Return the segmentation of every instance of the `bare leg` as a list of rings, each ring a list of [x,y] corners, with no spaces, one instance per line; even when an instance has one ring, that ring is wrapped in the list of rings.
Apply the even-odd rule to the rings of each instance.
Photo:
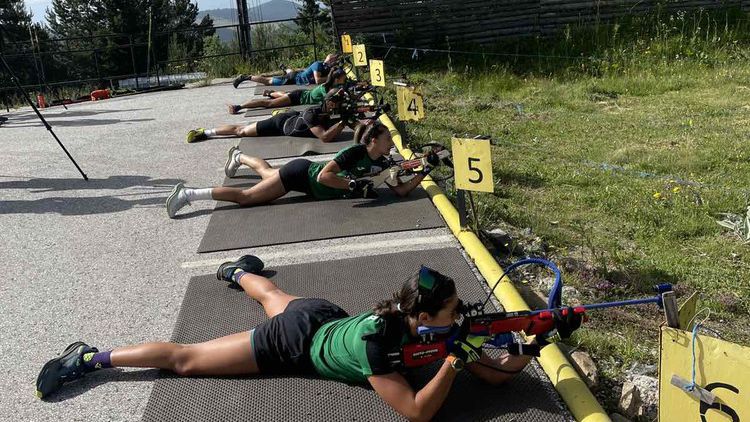
[[[280,97],[288,96],[288,92],[280,91],[273,91],[269,94],[271,98],[282,98]]]
[[[278,173],[279,169],[272,168],[268,162],[260,158],[256,157],[249,156],[244,154],[240,154],[239,160],[242,164],[251,168],[257,173],[264,179],[271,177]]]
[[[243,126],[241,125],[224,125],[216,128],[216,135],[225,136],[250,137],[257,137],[256,123],[251,123],[253,124]]]
[[[116,367],[143,367],[167,369],[184,376],[207,375],[227,375],[254,374],[259,372],[257,364],[252,350],[249,332],[243,332],[200,343],[187,345],[172,343],[152,343],[116,348],[111,352],[111,364]]]
[[[250,100],[240,105],[241,109],[258,107],[273,108],[289,106],[291,105],[291,99],[284,92],[284,96],[276,97],[272,99],[258,99]]]
[[[238,283],[250,297],[261,304],[269,318],[272,318],[285,310],[289,302],[300,297],[290,295],[282,291],[267,278],[259,275],[244,273]]]
[[[264,85],[272,85],[272,78],[261,76],[257,76],[253,75],[255,76],[250,76],[250,80]]]
[[[212,199],[233,202],[245,206],[251,206],[264,204],[268,203],[285,195],[286,191],[277,172],[269,177],[262,180],[257,184],[247,189],[227,187],[216,187],[212,189]]]

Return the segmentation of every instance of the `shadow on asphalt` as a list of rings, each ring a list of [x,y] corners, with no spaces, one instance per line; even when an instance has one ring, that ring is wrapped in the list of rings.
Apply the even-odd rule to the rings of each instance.
[[[147,110],[151,110],[151,108],[138,108],[134,109],[101,110],[68,110],[66,111],[61,109],[60,112],[53,113],[40,110],[40,111],[45,118],[74,117],[94,116],[104,114],[123,112],[131,112]],[[37,120],[38,116],[31,110],[22,112],[9,114],[8,117],[10,122],[16,121]]]
[[[49,397],[44,399],[44,401],[52,403],[62,402],[76,397],[104,384],[114,382],[154,382],[159,374],[160,370],[154,369],[131,371],[124,371],[118,368],[97,371],[88,374],[80,380],[66,384],[57,392]]]
[[[102,214],[120,212],[128,210],[138,206],[158,205],[164,208],[166,199],[170,191],[163,191],[164,196],[128,200],[112,196],[92,197],[54,197],[28,201],[14,200],[0,202],[0,214],[41,214],[54,213],[69,216]]]
[[[67,120],[59,120],[47,119],[48,123],[53,127],[84,127],[91,126],[112,125],[120,123],[136,123],[156,120],[151,118],[146,119],[89,119]],[[4,124],[9,128],[38,127],[44,127],[40,119],[35,123],[15,124],[10,120]]]
[[[24,180],[2,181],[3,178],[10,177],[17,178],[12,176],[4,176],[0,175],[0,190],[7,189],[27,189],[34,193],[39,193],[55,191],[81,190],[94,189],[122,189],[134,187],[146,187],[167,188],[171,189],[176,184],[182,181],[181,179],[153,179],[149,176],[129,175],[122,175],[110,176],[105,179],[96,179],[92,178],[87,181],[85,181],[80,178],[35,178]]]

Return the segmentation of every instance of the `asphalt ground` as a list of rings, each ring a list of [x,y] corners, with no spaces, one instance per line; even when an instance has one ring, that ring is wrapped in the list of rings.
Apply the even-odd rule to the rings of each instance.
[[[229,83],[205,87],[121,97],[108,100],[42,110],[55,131],[90,179],[85,182],[29,107],[4,114],[9,120],[0,127],[0,225],[2,232],[0,258],[0,420],[56,421],[65,420],[140,420],[156,376],[156,370],[107,370],[87,375],[76,387],[45,402],[34,397],[34,381],[42,365],[72,342],[80,340],[104,350],[122,345],[169,339],[190,276],[213,273],[219,263],[246,253],[257,254],[270,266],[338,259],[413,250],[435,249],[457,244],[447,229],[421,230],[204,254],[196,253],[215,202],[204,200],[182,210],[183,217],[170,221],[163,205],[174,184],[183,180],[188,187],[206,187],[221,184],[226,152],[238,139],[221,139],[186,145],[185,135],[190,128],[258,120],[227,115],[225,102],[239,102],[254,94],[251,83],[234,90]]]

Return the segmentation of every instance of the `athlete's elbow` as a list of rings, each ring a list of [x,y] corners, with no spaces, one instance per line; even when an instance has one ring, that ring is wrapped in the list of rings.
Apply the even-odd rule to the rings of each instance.
[[[434,416],[433,412],[429,412],[425,409],[419,408],[415,408],[409,414],[405,414],[406,418],[411,422],[429,422]]]

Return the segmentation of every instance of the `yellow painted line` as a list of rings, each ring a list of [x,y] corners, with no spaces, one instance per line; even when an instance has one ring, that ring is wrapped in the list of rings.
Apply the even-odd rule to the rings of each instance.
[[[420,184],[428,193],[450,229],[464,248],[488,283],[492,283],[502,278],[494,293],[506,310],[511,311],[530,309],[497,262],[474,233],[460,228],[458,212],[439,186],[428,177]],[[611,420],[557,345],[552,344],[544,348],[538,361],[549,377],[553,385],[565,402],[576,420],[583,422],[607,422]],[[385,114],[380,117],[380,121],[390,130],[395,144],[402,155],[407,158],[413,155],[412,151],[404,147],[401,136],[390,118]],[[350,72],[350,77],[354,80],[354,75]]]

